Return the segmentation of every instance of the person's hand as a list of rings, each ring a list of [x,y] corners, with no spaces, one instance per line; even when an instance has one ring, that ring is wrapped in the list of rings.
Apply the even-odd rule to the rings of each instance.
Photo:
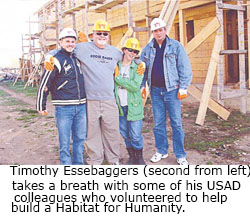
[[[185,89],[179,89],[178,94],[177,96],[179,100],[181,100],[187,97],[187,90]]]
[[[117,65],[115,68],[115,77],[116,77],[120,74],[119,67]]]
[[[86,36],[83,32],[79,32],[78,35],[78,43],[87,42],[88,42],[88,38]]]
[[[44,111],[38,111],[39,114],[43,116],[49,115],[48,114],[47,110],[42,110]]]
[[[50,55],[47,57],[46,58],[44,64],[45,69],[49,71],[53,71],[54,69],[54,62],[55,64],[54,57]]]
[[[146,91],[145,87],[142,87],[141,90],[141,95],[144,100],[146,97]]]
[[[142,62],[138,65],[136,72],[137,70],[137,74],[139,75],[143,75],[145,71],[145,64],[146,63]]]

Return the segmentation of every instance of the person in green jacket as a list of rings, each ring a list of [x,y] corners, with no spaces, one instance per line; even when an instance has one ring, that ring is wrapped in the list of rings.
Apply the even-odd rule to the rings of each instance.
[[[129,156],[128,165],[144,165],[146,164],[143,158],[143,138],[141,133],[142,127],[142,120],[144,116],[143,105],[140,88],[143,78],[143,74],[139,75],[136,71],[138,65],[135,61],[135,57],[139,54],[140,48],[139,41],[135,38],[129,38],[124,45],[122,49],[123,54],[123,58],[116,68],[115,73],[115,95],[120,114],[119,118],[119,122],[120,132],[124,139]]]

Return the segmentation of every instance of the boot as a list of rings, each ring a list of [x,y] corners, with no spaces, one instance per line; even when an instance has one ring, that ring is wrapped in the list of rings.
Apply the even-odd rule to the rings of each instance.
[[[127,148],[127,150],[129,155],[129,159],[127,163],[127,165],[135,165],[136,163],[135,164],[136,160],[135,155],[135,150],[131,147],[129,148]]]
[[[143,158],[143,150],[141,149],[138,150],[134,149],[136,162],[137,165],[146,165],[146,164]]]

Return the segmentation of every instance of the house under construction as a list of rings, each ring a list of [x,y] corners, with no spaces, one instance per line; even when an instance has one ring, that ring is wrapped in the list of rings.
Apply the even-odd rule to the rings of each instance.
[[[224,0],[118,0],[49,0],[46,4],[35,13],[38,17],[39,33],[29,33],[27,37],[29,52],[24,54],[21,60],[22,78],[28,78],[33,80],[36,75],[42,60],[43,56],[47,51],[58,47],[58,36],[60,31],[66,27],[72,27],[77,33],[82,32],[91,40],[93,25],[97,19],[103,19],[107,20],[111,27],[110,40],[110,44],[120,48],[125,40],[129,37],[134,36],[139,40],[142,48],[146,45],[151,38],[150,23],[154,17],[160,17],[166,21],[167,25],[167,32],[170,37],[180,41],[185,47],[191,62],[193,73],[193,77],[192,84],[188,91],[191,95],[200,101],[200,106],[196,122],[198,124],[203,124],[207,108],[210,108],[222,118],[226,120],[231,113],[223,107],[224,100],[237,97],[239,98],[239,104],[241,112],[245,113],[250,110],[250,102],[247,103],[249,94],[250,83],[249,76],[249,54],[250,40],[247,39],[250,34],[250,2],[241,0],[228,1]],[[211,98],[212,86],[216,86],[217,90],[216,101]],[[35,48],[34,40],[40,43],[40,48]],[[39,61],[34,58],[38,53],[42,55]],[[30,71],[24,72],[24,62]],[[196,86],[198,84],[202,84],[203,91]]]

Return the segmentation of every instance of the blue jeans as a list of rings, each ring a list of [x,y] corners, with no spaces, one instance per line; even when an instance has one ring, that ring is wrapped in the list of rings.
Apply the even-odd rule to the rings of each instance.
[[[143,148],[143,138],[141,133],[142,127],[142,120],[132,121],[128,121],[127,118],[128,110],[128,106],[122,106],[122,108],[124,115],[119,117],[119,122],[120,132],[123,137],[124,138],[126,147],[129,148],[133,147],[134,149],[138,150]]]
[[[168,112],[172,129],[173,137],[172,136],[173,144],[173,150],[177,159],[187,156],[184,150],[184,131],[182,126],[181,111],[181,101],[177,97],[178,89],[173,90],[169,92],[164,88],[152,87],[151,94],[152,105],[154,120],[154,129],[153,129],[157,151],[162,154],[167,154],[169,146],[168,141],[166,125],[166,112]]]
[[[55,116],[58,130],[59,138],[59,149],[60,161],[62,165],[71,165],[71,164],[75,165],[84,164],[83,158],[83,154],[84,148],[83,143],[86,138],[87,130],[86,104],[82,104],[80,105],[56,106]],[[72,159],[69,151],[71,132],[72,134],[72,138],[73,142],[72,147]]]

